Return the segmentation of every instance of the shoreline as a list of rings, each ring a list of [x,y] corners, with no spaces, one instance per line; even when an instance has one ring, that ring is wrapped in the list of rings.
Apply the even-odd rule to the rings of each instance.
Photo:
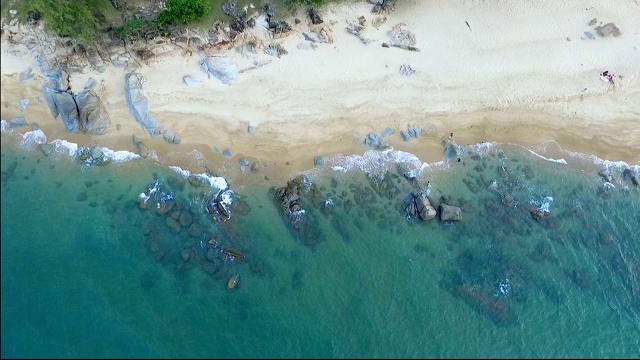
[[[308,16],[299,13],[301,21],[287,37],[275,40],[289,52],[279,58],[263,54],[244,56],[233,49],[223,53],[244,70],[255,61],[272,61],[266,65],[239,74],[228,86],[198,70],[199,55],[185,56],[178,49],[157,56],[135,70],[145,78],[144,94],[149,99],[149,110],[159,123],[182,136],[181,144],[166,144],[161,137],[150,138],[129,112],[124,95],[124,75],[128,69],[110,66],[102,73],[92,69],[70,74],[72,90],[80,91],[90,76],[97,81],[96,90],[112,120],[106,134],[95,136],[66,133],[61,119],[54,120],[41,96],[44,79],[34,67],[34,78],[21,82],[17,76],[35,61],[24,46],[9,45],[6,34],[2,39],[2,119],[25,116],[29,124],[36,122],[50,140],[61,139],[87,146],[93,142],[112,149],[137,152],[130,138],[135,134],[162,159],[196,149],[218,167],[245,156],[260,160],[275,177],[287,180],[295,173],[312,168],[314,156],[362,154],[371,148],[362,143],[370,131],[380,133],[388,126],[395,131],[385,139],[394,149],[410,152],[427,163],[444,159],[441,142],[452,131],[456,142],[462,145],[486,142],[512,143],[530,147],[554,140],[565,150],[595,155],[603,159],[633,164],[640,161],[640,48],[640,25],[632,22],[640,6],[632,1],[619,0],[596,7],[579,0],[560,5],[548,0],[534,10],[522,5],[505,5],[495,1],[478,5],[450,1],[438,4],[399,4],[378,29],[370,25],[375,18],[368,4],[331,5],[319,11],[333,35],[334,43],[319,43],[314,51],[301,35],[308,30]],[[416,38],[420,53],[380,46],[392,26],[403,22]],[[623,35],[580,40],[581,31],[593,31],[587,24],[594,17],[606,22],[614,21]],[[366,45],[343,29],[347,22],[354,22],[358,15],[365,15],[366,25],[361,34],[372,42]],[[412,127],[421,129],[420,136],[404,143],[399,132]],[[606,68],[618,76],[614,85],[602,82],[597,74]],[[181,82],[184,75],[192,75],[202,81],[188,88]],[[417,71],[409,76],[399,75],[398,68],[405,63]],[[26,110],[20,110],[19,103],[24,97],[31,100]],[[175,164],[188,170],[199,172],[192,164]],[[229,148],[233,157],[223,157],[222,151]],[[551,7],[554,15],[540,19]],[[255,126],[255,133],[249,134],[248,126]]]

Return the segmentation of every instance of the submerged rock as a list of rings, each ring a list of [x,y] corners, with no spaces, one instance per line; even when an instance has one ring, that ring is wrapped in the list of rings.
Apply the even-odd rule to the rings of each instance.
[[[440,217],[441,221],[460,221],[462,218],[462,212],[461,208],[455,206],[451,206],[441,202],[440,207],[440,212],[441,210]]]

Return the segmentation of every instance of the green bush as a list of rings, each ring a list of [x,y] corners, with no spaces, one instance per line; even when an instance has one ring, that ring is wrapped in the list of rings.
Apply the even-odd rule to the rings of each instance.
[[[44,23],[45,29],[62,36],[67,36],[72,38],[79,42],[90,43],[94,40],[101,27],[101,23],[100,18],[104,18],[103,13],[105,7],[111,6],[109,0],[22,0],[16,2],[20,16],[23,16],[26,22],[27,14],[34,13],[40,14]]]
[[[147,20],[143,19],[133,19],[126,22],[121,26],[115,28],[116,33],[120,39],[127,40],[132,36],[136,36],[140,37],[144,32],[151,30],[155,30],[154,24]]]
[[[167,4],[167,9],[160,13],[157,19],[158,23],[163,24],[168,24],[180,22],[186,23],[206,15],[211,9],[210,4],[208,0],[169,0]]]

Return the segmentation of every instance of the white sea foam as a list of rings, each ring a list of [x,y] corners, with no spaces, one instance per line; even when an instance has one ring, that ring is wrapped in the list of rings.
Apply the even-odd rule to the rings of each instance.
[[[130,151],[122,150],[115,151],[105,147],[100,147],[105,156],[109,158],[114,162],[119,163],[129,161],[135,159],[141,158],[141,156]]]
[[[220,197],[220,202],[224,204],[225,205],[229,205],[233,203],[232,194],[233,196],[233,191],[229,189],[222,192],[219,197]]]
[[[347,172],[356,170],[360,170],[370,175],[376,176],[380,176],[390,169],[391,165],[402,163],[407,165],[407,171],[416,177],[426,168],[430,165],[422,162],[413,154],[407,152],[391,149],[382,151],[374,150],[368,150],[362,155],[350,155],[346,156],[339,154],[325,157],[325,164],[329,166],[333,171],[340,172]]]
[[[198,174],[193,174],[188,170],[183,169],[177,166],[170,166],[168,167],[177,172],[187,178],[192,175],[198,177],[199,179],[206,180],[212,187],[222,191],[228,188],[228,184],[226,180],[222,177],[218,177],[209,175],[204,173]]]
[[[6,120],[2,119],[1,121],[0,119],[0,131],[3,132],[7,132],[12,131],[9,128],[8,122]]]
[[[530,153],[542,159],[547,161],[556,163],[568,165],[565,159],[553,159],[545,157],[529,149],[527,149]]]
[[[29,148],[35,145],[42,144],[46,144],[47,138],[43,131],[39,130],[35,130],[26,132],[22,135],[22,140],[19,145],[24,148]]]
[[[549,196],[547,196],[541,199],[533,199],[531,203],[536,206],[537,206],[537,210],[545,212],[550,212],[550,208],[551,204],[553,201],[553,197]]]
[[[472,151],[473,152],[477,153],[481,156],[485,156],[489,154],[490,152],[494,150],[496,144],[492,142],[481,142],[483,143],[479,143],[472,145],[469,146]]]
[[[73,157],[76,153],[78,149],[78,144],[70,142],[64,140],[57,139],[53,141],[50,144],[54,145],[55,148],[54,148],[56,152],[69,155],[69,156]]]

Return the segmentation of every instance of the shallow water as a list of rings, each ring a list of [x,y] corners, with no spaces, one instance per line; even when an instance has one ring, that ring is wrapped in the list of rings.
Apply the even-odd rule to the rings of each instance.
[[[550,143],[531,152],[519,146],[488,144],[459,148],[456,156],[436,164],[423,164],[409,153],[371,151],[361,156],[325,158],[325,164],[306,172],[299,203],[304,211],[297,231],[275,203],[276,187],[287,186],[266,181],[263,174],[249,171],[229,182],[233,200],[228,221],[216,220],[206,209],[220,189],[203,180],[190,182],[181,172],[140,159],[85,168],[62,150],[48,155],[16,134],[2,132],[2,357],[555,357],[637,357],[640,346],[640,192],[622,173],[627,164],[604,162],[594,157],[569,153]],[[419,221],[404,212],[414,192],[425,191],[435,206],[442,202],[462,208],[461,222]],[[159,189],[149,205],[163,193],[173,195],[173,208],[165,214],[140,206],[140,195],[158,180]],[[597,171],[610,166],[614,186],[607,189]],[[245,258],[233,260],[223,249],[241,252]],[[548,214],[536,220],[530,211],[547,210]],[[229,278],[238,279],[235,288],[227,289]],[[417,177],[412,181],[403,176],[409,170]],[[166,223],[172,215],[177,231]]]

